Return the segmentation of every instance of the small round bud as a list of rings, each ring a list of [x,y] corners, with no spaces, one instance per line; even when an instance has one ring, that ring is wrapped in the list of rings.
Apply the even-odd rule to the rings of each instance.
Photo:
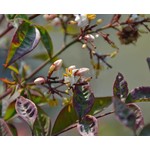
[[[104,21],[102,19],[98,19],[96,23],[98,25],[102,23]]]
[[[99,34],[97,34],[96,33],[95,38],[98,38],[99,36]]]
[[[34,82],[36,85],[40,85],[45,83],[45,79],[43,77],[39,77],[35,79]]]
[[[68,22],[70,23],[69,24],[73,25],[77,24],[77,22],[72,20]]]
[[[83,44],[82,47],[84,49],[88,46],[85,44]]]

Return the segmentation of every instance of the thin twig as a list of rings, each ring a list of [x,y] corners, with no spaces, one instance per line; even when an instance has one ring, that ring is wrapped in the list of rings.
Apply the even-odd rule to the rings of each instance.
[[[55,55],[51,58],[48,59],[42,64],[37,68],[27,77],[24,79],[26,80],[30,79],[32,77],[37,73],[50,62],[51,62],[57,58],[57,56],[58,56],[62,53],[68,48],[72,45],[76,43],[78,40],[79,39],[76,39],[72,41],[63,48]]]

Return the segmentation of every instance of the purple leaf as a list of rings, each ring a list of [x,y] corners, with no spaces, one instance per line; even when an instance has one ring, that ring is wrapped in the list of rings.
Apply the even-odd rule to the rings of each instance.
[[[37,110],[36,106],[32,101],[21,96],[16,100],[16,102],[15,106],[17,114],[21,117],[26,121],[30,124],[29,125],[33,126],[34,123],[37,117]]]
[[[0,119],[0,136],[12,136],[12,133],[9,128],[6,122],[2,119]]]
[[[30,52],[36,47],[40,40],[40,34],[39,30],[29,23],[27,22],[23,22],[18,28],[12,40],[10,48],[8,52],[8,54],[6,60],[5,67],[7,67],[13,63],[17,60],[21,58],[25,55]]]
[[[142,86],[144,87],[138,87],[134,89],[130,92],[129,93],[127,97],[125,102],[127,103],[142,102],[150,101],[150,87],[146,87]]]
[[[118,120],[120,120],[122,124],[123,124],[128,127],[134,130],[135,130],[136,119],[136,115],[135,115],[133,110],[132,110],[123,102],[119,99],[119,98],[115,97],[114,96],[113,101],[115,113],[116,117],[117,115]]]
[[[144,124],[144,120],[140,107],[135,104],[131,103],[127,105],[129,106],[128,107],[132,110],[133,110],[134,113],[136,117],[136,121],[135,128],[136,130],[140,128],[143,128]]]
[[[82,120],[81,122],[77,124],[77,129],[79,133],[83,136],[92,136],[97,135],[98,129],[98,125],[97,120],[94,116],[88,115],[86,115]]]
[[[126,98],[127,97],[128,91],[128,85],[126,81],[125,82],[123,75],[121,73],[118,73],[117,77],[116,75],[116,79],[113,86],[113,95],[116,97],[121,98],[119,99]]]
[[[94,98],[95,100],[93,92],[91,92],[89,84],[85,85],[76,85],[74,89],[73,98],[73,105],[76,111],[80,121],[82,118],[83,117],[89,113],[94,103]]]

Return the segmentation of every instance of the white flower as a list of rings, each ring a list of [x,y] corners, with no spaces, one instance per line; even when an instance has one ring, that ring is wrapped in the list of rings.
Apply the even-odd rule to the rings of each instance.
[[[86,34],[84,38],[88,41],[89,41],[93,42],[95,39],[95,37],[91,34],[87,34],[87,36]]]
[[[75,20],[78,24],[79,27],[83,27],[87,26],[89,22],[86,14],[82,14],[80,15],[75,15]]]

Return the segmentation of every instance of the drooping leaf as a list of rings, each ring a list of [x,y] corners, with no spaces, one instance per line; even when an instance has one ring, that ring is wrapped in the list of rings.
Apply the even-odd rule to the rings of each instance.
[[[148,124],[145,126],[144,127],[141,131],[139,135],[140,136],[150,136],[150,124]]]
[[[0,82],[1,81],[7,84],[11,85],[15,85],[16,83],[13,81],[9,81],[8,79],[4,78],[0,78]]]
[[[77,115],[72,105],[66,105],[60,112],[58,115],[53,127],[52,131],[52,135],[55,135],[71,125],[75,123],[76,123],[76,122],[78,119]]]
[[[145,127],[144,126],[144,118],[141,111],[140,107],[138,105],[131,103],[127,105],[130,109],[132,109],[136,117],[135,129],[137,130],[137,129]]]
[[[97,135],[98,129],[98,125],[97,120],[94,116],[88,115],[86,115],[82,120],[81,122],[77,124],[77,129],[79,133],[83,136],[92,136]]]
[[[75,109],[79,119],[80,121],[82,118],[83,117],[89,113],[94,103],[94,99],[95,100],[93,92],[91,92],[89,85],[85,85],[81,86],[82,85],[76,85],[74,89],[73,98],[73,103],[74,109]]]
[[[17,60],[21,58],[25,55],[33,50],[37,45],[40,39],[40,34],[38,30],[34,26],[27,22],[23,22],[18,28],[12,40],[10,48],[8,52],[8,54],[6,60],[5,67],[7,67],[13,63]]]
[[[32,126],[30,127],[32,127],[37,117],[37,108],[35,104],[30,100],[26,98],[22,97],[24,96],[19,96],[21,97],[17,98],[16,102],[15,107],[17,114],[21,117],[26,121],[27,121],[28,124]]]
[[[38,114],[33,126],[33,132],[35,136],[48,136],[50,135],[51,127],[51,121],[48,115],[39,107],[38,108]]]
[[[148,66],[150,71],[150,57],[148,57],[147,60]]]
[[[141,86],[143,87],[138,87],[134,89],[130,92],[129,93],[127,97],[125,102],[128,103],[143,102],[147,102],[148,101],[149,103],[150,99],[150,87],[149,86],[147,87]]]
[[[78,118],[75,110],[72,105],[66,105],[60,112],[58,115],[53,127],[52,131],[52,135],[55,135],[63,130],[68,127],[72,125],[77,122]],[[94,115],[100,112],[105,108],[109,106],[111,103],[111,97],[101,97],[103,98],[98,97],[100,98],[95,98],[93,106],[91,109],[92,110],[88,113],[91,115]]]
[[[133,111],[134,110],[130,109],[124,102],[122,102],[119,98],[115,97],[113,99],[114,108],[116,117],[121,121],[121,123],[130,128],[134,130],[135,132],[136,117],[136,116]]]
[[[4,117],[5,122],[6,121],[13,117],[16,113],[15,106],[16,101],[12,101],[14,102],[11,102],[6,110]]]
[[[42,26],[38,26],[40,25],[36,26],[37,27],[39,31],[41,36],[41,40],[47,51],[50,58],[52,57],[53,53],[53,44],[50,36],[47,30]]]
[[[4,120],[0,118],[0,136],[12,136],[12,134],[7,124]]]
[[[127,83],[124,79],[123,75],[120,73],[118,73],[118,76],[117,74],[116,79],[113,86],[113,94],[115,97],[122,98],[126,98],[128,93],[128,84]]]

